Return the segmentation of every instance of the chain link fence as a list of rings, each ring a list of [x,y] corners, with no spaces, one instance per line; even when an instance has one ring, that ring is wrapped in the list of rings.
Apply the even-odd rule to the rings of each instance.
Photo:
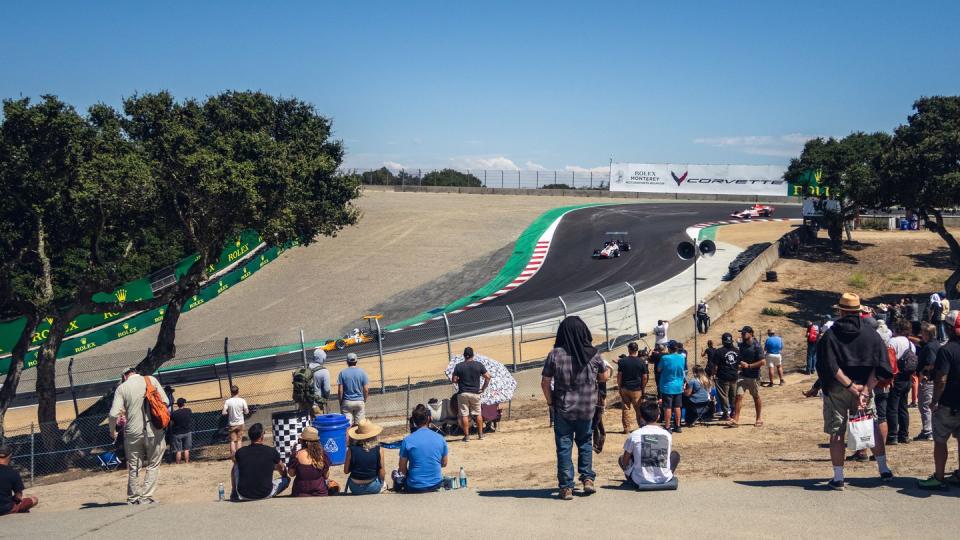
[[[359,175],[362,185],[393,186],[430,186],[453,185],[464,187],[479,187],[521,189],[564,189],[603,190],[609,187],[610,170],[565,170],[561,171],[508,169],[501,170],[453,168],[428,168],[392,169],[383,167],[378,169],[355,168],[343,170],[342,173]],[[455,179],[451,179],[443,173],[454,171],[460,175]]]

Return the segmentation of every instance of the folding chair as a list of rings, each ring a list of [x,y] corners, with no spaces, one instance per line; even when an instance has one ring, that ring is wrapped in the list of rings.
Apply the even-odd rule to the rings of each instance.
[[[121,462],[115,452],[107,451],[96,455],[98,461],[102,470],[107,471],[114,471],[120,466]]]

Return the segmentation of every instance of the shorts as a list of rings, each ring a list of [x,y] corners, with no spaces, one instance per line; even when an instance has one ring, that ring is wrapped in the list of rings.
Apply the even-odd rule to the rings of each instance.
[[[759,387],[757,379],[749,378],[737,380],[736,395],[740,396],[746,393],[750,394],[754,400],[759,399]]]
[[[682,394],[661,394],[662,403],[663,409],[673,409],[682,407]]]
[[[175,452],[189,451],[192,447],[192,431],[191,433],[181,434],[174,434],[172,444],[173,442],[173,448]]]
[[[460,417],[477,416],[481,416],[481,410],[480,395],[473,393],[460,393],[457,397],[457,401]]]
[[[887,421],[887,405],[890,392],[890,388],[884,389],[876,389],[874,393],[874,398],[875,416],[877,423],[882,423]]]
[[[246,427],[243,424],[235,426],[229,426],[229,438],[230,442],[242,442],[244,434],[244,427]]]
[[[782,354],[767,353],[765,357],[766,362],[768,367],[772,369],[772,368],[777,367],[782,365]]]
[[[824,432],[830,435],[841,435],[845,434],[851,412],[857,412],[859,408],[859,397],[841,386],[834,386],[823,392],[823,406]],[[863,409],[867,414],[876,415],[877,408],[873,395]]]
[[[960,442],[960,409],[952,409],[949,407],[941,406],[933,416],[933,438],[936,443],[946,443],[952,434]]]

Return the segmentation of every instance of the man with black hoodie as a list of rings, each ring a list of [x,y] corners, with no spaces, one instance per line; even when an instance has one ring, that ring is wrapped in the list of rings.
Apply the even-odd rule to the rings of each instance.
[[[739,350],[735,347],[732,334],[725,332],[722,336],[722,347],[714,352],[712,360],[715,364],[717,395],[720,401],[722,415],[721,420],[729,420],[736,397],[737,382],[739,374],[739,367],[741,360]]]
[[[885,344],[877,332],[862,322],[859,314],[861,309],[859,295],[844,292],[837,307],[841,316],[821,338],[817,346],[817,373],[823,385],[824,396],[823,403],[824,430],[830,437],[830,452],[834,473],[833,478],[829,483],[830,488],[841,491],[844,487],[843,471],[846,429],[850,416],[861,410],[875,416],[873,390],[879,378],[887,379],[892,377]],[[872,450],[877,462],[882,481],[890,481],[894,477],[886,462],[884,441],[875,422],[875,446]]]

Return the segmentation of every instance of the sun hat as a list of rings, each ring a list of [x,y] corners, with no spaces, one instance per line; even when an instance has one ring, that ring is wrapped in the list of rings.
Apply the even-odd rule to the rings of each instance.
[[[356,440],[366,440],[378,436],[384,428],[368,420],[363,419],[357,425],[350,428],[347,433],[349,438]]]
[[[319,437],[318,430],[312,426],[308,426],[303,429],[300,435],[300,439],[304,441],[308,441],[315,442],[319,441]]]
[[[956,310],[952,310],[945,316],[944,320],[945,324],[956,329],[960,329],[960,311]]]
[[[843,293],[838,304],[834,306],[834,308],[842,311],[853,312],[861,311],[860,297],[853,293]]]

